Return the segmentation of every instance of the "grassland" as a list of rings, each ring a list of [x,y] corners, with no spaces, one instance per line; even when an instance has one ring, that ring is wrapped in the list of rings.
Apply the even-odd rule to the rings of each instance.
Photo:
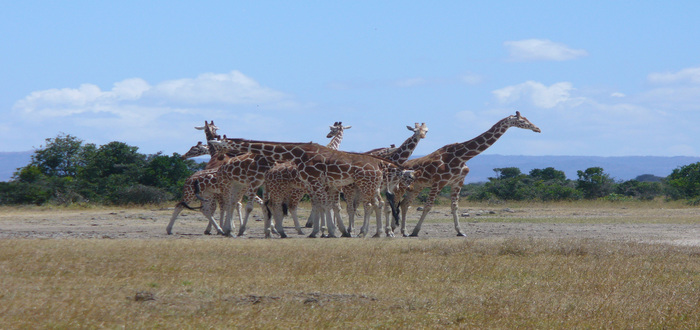
[[[70,230],[79,231],[81,225],[99,230],[109,228],[101,222],[129,221],[128,230],[142,230],[146,233],[120,239],[47,236],[52,238],[0,238],[0,328],[438,328],[700,328],[700,246],[640,243],[634,240],[615,240],[608,236],[574,237],[535,237],[512,235],[475,234],[466,239],[442,237],[411,239],[305,239],[273,240],[209,237],[199,235],[205,224],[189,216],[182,229],[197,228],[198,235],[164,236],[167,210],[150,213],[141,210],[24,210],[8,210],[0,219],[0,232],[20,219],[35,221],[26,226],[44,226],[51,221],[62,222]],[[544,220],[558,227],[557,217],[595,224],[622,223],[686,224],[697,218],[696,209],[679,206],[669,213],[667,208],[615,204],[474,206],[469,212],[473,214],[486,209],[485,216],[472,215],[464,221],[504,226]],[[430,221],[445,226],[451,237],[454,233],[444,209],[438,209]],[[488,213],[508,206],[509,212]]]

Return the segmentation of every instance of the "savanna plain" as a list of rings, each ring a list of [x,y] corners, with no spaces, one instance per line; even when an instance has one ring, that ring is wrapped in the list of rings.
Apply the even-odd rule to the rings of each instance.
[[[462,202],[458,216],[469,237],[456,237],[448,206],[433,208],[418,237],[310,239],[296,233],[289,219],[284,220],[289,239],[264,239],[260,210],[254,210],[246,237],[204,236],[206,223],[199,213],[188,211],[175,223],[173,236],[164,233],[173,205],[124,208],[84,207],[2,207],[0,216],[0,328],[445,328],[700,328],[700,209],[678,202],[582,202],[482,204]],[[411,231],[421,213],[412,208],[408,214],[408,227]],[[303,204],[300,214],[304,223],[310,207]]]

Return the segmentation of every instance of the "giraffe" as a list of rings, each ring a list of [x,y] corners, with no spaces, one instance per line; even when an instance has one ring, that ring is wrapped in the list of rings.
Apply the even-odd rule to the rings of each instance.
[[[224,148],[257,154],[276,162],[286,162],[293,161],[298,168],[299,175],[309,190],[312,198],[312,203],[330,219],[330,210],[333,209],[339,217],[338,189],[353,182],[357,187],[357,192],[362,195],[369,195],[372,204],[378,206],[379,191],[383,180],[387,181],[388,192],[387,197],[391,206],[394,206],[392,194],[401,178],[412,174],[401,167],[379,157],[367,155],[338,151],[313,143],[286,143],[244,140],[240,139],[227,139],[225,135],[222,140],[217,142]],[[335,237],[335,224],[331,221],[327,221],[329,237]],[[281,237],[287,237],[280,222],[275,222],[277,230]],[[319,221],[315,221],[313,231],[309,237],[316,237],[319,231]],[[342,233],[346,231],[340,218],[338,225]],[[270,224],[268,219],[265,225],[268,229]],[[266,236],[269,237],[269,230],[266,229]]]
[[[457,211],[460,191],[469,170],[465,163],[488,148],[500,138],[510,127],[514,127],[531,130],[540,134],[540,129],[517,111],[515,115],[509,116],[499,121],[488,130],[480,135],[468,141],[446,145],[423,157],[407,160],[403,165],[408,169],[416,170],[416,177],[412,188],[407,190],[407,194],[403,200],[399,202],[401,213],[401,231],[404,236],[409,236],[405,228],[406,212],[413,199],[425,188],[430,188],[427,201],[425,202],[421,217],[410,236],[417,236],[428,213],[431,209],[435,199],[440,191],[445,187],[451,187],[451,212],[454,222],[455,229],[458,236],[465,236],[460,226]],[[404,192],[400,189],[396,191],[398,197]]]
[[[234,208],[237,212],[241,226],[238,235],[244,235],[249,215],[253,208],[253,203],[263,204],[262,199],[255,194],[262,183],[263,178],[262,173],[266,172],[272,164],[266,162],[263,158],[248,154],[243,154],[230,150],[223,150],[211,142],[221,138],[215,133],[218,129],[213,122],[209,123],[205,121],[205,126],[194,127],[199,130],[204,130],[208,142],[206,148],[212,156],[204,171],[197,172],[185,182],[183,201],[177,205],[183,206],[174,210],[168,229],[169,234],[177,216],[184,207],[192,209],[187,203],[191,203],[195,197],[202,201],[201,211],[210,220],[204,234],[209,234],[213,226],[219,234],[230,235],[232,228],[232,219]],[[212,216],[218,202],[221,212],[220,219],[221,225],[214,226],[215,222]],[[241,200],[244,195],[248,196],[245,217],[241,214]],[[201,152],[205,147],[199,144],[189,150],[196,149],[191,155]]]
[[[190,149],[186,155],[191,155],[188,157],[195,157],[206,149],[210,155],[210,159],[205,168],[206,169],[215,169],[224,164],[228,160],[240,154],[231,151],[225,152],[221,152],[217,146],[207,142],[206,146],[200,143]],[[220,220],[221,226],[223,226],[227,212],[232,212],[235,210],[242,225],[244,221],[241,211],[241,200],[229,201],[225,200],[234,192],[228,190],[213,194],[213,198],[215,199],[214,212],[218,203],[220,210]],[[221,138],[216,132],[220,129],[215,124],[213,120],[210,122],[205,121],[204,125],[194,127],[195,129],[204,131],[206,140],[207,141],[217,140]],[[210,222],[205,230],[205,234],[210,234],[212,227]],[[256,195],[253,200],[260,205],[263,204],[261,199]],[[225,208],[224,205],[231,205],[229,209]]]
[[[406,126],[408,130],[414,133],[397,148],[382,148],[369,151],[365,154],[371,154],[379,156],[399,165],[403,164],[411,155],[417,146],[420,140],[426,137],[428,129],[425,123],[420,124],[415,123],[414,127]],[[343,188],[343,192],[347,201],[348,223],[348,236],[352,236],[352,229],[354,225],[354,216],[356,208],[359,202],[365,202],[359,199],[352,184]],[[393,230],[390,224],[390,218],[388,213],[389,209],[385,209],[387,223],[385,227],[385,232],[387,236],[393,236]],[[366,216],[358,236],[364,237],[368,234],[369,226],[369,222]],[[412,179],[407,181],[403,180],[400,185],[404,190],[412,183]],[[378,221],[376,234],[372,237],[381,237],[381,223]],[[365,208],[366,214],[369,210]],[[379,214],[376,219],[380,219]],[[381,188],[386,190],[386,187]]]
[[[292,217],[298,234],[303,235],[299,222],[297,214],[297,207],[299,202],[307,192],[303,182],[299,178],[296,166],[291,162],[287,162],[276,165],[269,171],[265,174],[264,193],[265,209],[267,212],[266,216],[274,216],[276,221],[281,221],[288,210]],[[326,147],[337,150],[343,138],[344,131],[351,128],[351,126],[343,126],[342,122],[336,122],[330,126],[330,131],[326,137],[331,139]],[[312,219],[319,216],[318,210],[312,208],[307,227],[311,227]]]
[[[173,226],[176,219],[179,214],[185,208],[192,210],[200,209],[203,215],[208,219],[209,223],[208,227],[213,226],[219,234],[225,234],[221,227],[216,222],[212,217],[216,209],[216,199],[205,199],[201,194],[201,186],[209,187],[215,185],[217,180],[216,175],[217,169],[204,170],[199,171],[189,177],[185,182],[183,189],[183,196],[181,200],[175,207],[169,223],[166,228],[167,235],[171,235]],[[188,204],[200,199],[202,205],[198,208],[190,207]],[[213,193],[211,189],[208,190]]]

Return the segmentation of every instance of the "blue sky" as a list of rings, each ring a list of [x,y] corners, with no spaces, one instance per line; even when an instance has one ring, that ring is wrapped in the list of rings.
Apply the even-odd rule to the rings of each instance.
[[[337,120],[353,127],[347,131],[340,150],[361,151],[403,142],[411,133],[404,127],[424,121],[431,130],[415,152],[424,155],[446,144],[469,140],[517,110],[542,129],[542,134],[512,128],[485,153],[509,155],[674,156],[700,156],[700,2],[693,1],[399,1],[3,1],[0,16],[0,112],[0,151],[26,151],[63,132],[99,145],[118,140],[139,147],[142,153],[184,153],[205,135],[192,128],[212,119],[226,136],[278,141],[327,143],[328,126]]]

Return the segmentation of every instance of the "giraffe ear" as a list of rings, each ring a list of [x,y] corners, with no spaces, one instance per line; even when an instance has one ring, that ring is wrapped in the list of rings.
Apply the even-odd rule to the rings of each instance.
[[[348,129],[352,128],[352,126],[344,126],[343,129]]]
[[[413,131],[415,131],[415,128],[407,125],[408,126],[406,126],[408,130]]]
[[[517,118],[521,118],[521,115],[519,111],[516,111],[516,116]]]
[[[203,126],[195,126],[194,128],[198,130],[203,130],[206,128]]]

